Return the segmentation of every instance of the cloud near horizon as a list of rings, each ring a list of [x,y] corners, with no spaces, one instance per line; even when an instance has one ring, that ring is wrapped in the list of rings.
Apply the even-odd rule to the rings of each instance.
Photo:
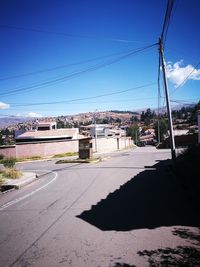
[[[200,69],[196,69],[191,65],[190,64],[184,67],[181,67],[183,60],[181,60],[173,64],[171,63],[173,62],[167,62],[166,65],[166,70],[167,78],[172,82],[175,87],[176,88],[181,85],[182,86],[189,80],[200,80]]]
[[[2,102],[0,102],[0,109],[9,109],[10,107],[10,105]]]
[[[30,112],[25,116],[28,117],[35,118],[42,117],[42,115],[34,112]]]

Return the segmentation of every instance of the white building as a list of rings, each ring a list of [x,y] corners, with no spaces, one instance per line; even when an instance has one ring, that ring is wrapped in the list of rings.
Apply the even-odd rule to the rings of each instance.
[[[90,124],[92,125],[84,126],[83,125],[82,129],[86,130],[90,136],[95,137],[95,136],[102,137],[118,137],[125,136],[125,131],[120,129],[113,129],[113,126],[108,124]]]

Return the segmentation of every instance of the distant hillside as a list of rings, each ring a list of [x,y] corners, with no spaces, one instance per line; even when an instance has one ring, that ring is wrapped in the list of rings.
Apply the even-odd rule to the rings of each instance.
[[[124,111],[118,110],[104,111],[88,112],[70,115],[66,115],[51,117],[40,118],[37,120],[48,120],[46,121],[56,120],[60,125],[60,127],[64,127],[69,126],[77,127],[82,124],[89,124],[94,122],[94,117],[98,123],[109,123],[118,122],[120,121],[124,123],[131,120],[132,117],[137,117],[139,120],[142,113],[145,109],[140,109],[142,110],[137,109],[139,110],[131,111]],[[28,122],[29,126],[32,123],[29,123],[37,118],[19,117],[11,116],[13,117],[0,117],[0,128],[11,126],[15,126],[19,123],[24,123]],[[185,111],[191,112],[193,109],[198,110],[200,106],[200,101],[198,104],[194,105],[195,104],[184,106],[183,104],[172,107],[172,111],[175,118],[179,115],[180,118],[180,116],[179,112],[175,112],[180,110],[180,114],[181,113],[185,113]],[[151,112],[153,112],[157,113],[157,109],[151,109]],[[167,111],[163,111],[163,115],[165,112]],[[194,116],[196,116],[195,113]],[[16,129],[18,128],[17,126]]]
[[[30,118],[14,117],[0,117],[0,128],[2,128],[14,125],[14,124],[26,122],[26,121],[30,120]]]
[[[109,111],[113,113],[124,114],[129,114],[138,115],[139,113],[140,112],[132,111],[126,111],[114,110]]]

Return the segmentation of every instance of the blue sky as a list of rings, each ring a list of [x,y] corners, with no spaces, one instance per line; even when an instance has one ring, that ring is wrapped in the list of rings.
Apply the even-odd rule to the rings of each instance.
[[[114,109],[123,110],[135,110],[157,107],[158,45],[143,50],[141,49],[156,43],[161,33],[166,8],[168,0],[146,0],[140,1],[130,0],[45,0],[6,0],[1,1],[0,16],[1,41],[0,108],[0,115],[49,116],[66,115],[98,110],[102,111]],[[169,82],[169,89],[172,100],[189,103],[196,102],[200,99],[200,67],[199,63],[200,59],[199,45],[200,41],[199,28],[200,0],[175,0],[165,46],[165,57]],[[141,51],[130,56],[130,51]],[[161,99],[161,104],[165,105],[164,99]]]

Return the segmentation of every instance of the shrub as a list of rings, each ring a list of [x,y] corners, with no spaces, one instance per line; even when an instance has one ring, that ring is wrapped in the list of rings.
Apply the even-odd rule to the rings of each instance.
[[[0,175],[0,185],[4,182],[5,178],[1,172]]]
[[[22,162],[32,160],[30,161],[35,160],[43,159],[39,156],[31,156],[33,157],[20,158],[16,158],[16,162]]]
[[[11,157],[7,159],[4,159],[2,163],[3,163],[4,167],[9,168],[13,168],[14,167],[16,162],[16,158],[13,158]]]
[[[19,178],[22,174],[22,172],[18,170],[17,170],[14,168],[5,168],[5,169],[1,171],[2,175],[7,178],[14,179],[15,179]]]
[[[0,160],[3,160],[4,159],[4,155],[0,154]]]

